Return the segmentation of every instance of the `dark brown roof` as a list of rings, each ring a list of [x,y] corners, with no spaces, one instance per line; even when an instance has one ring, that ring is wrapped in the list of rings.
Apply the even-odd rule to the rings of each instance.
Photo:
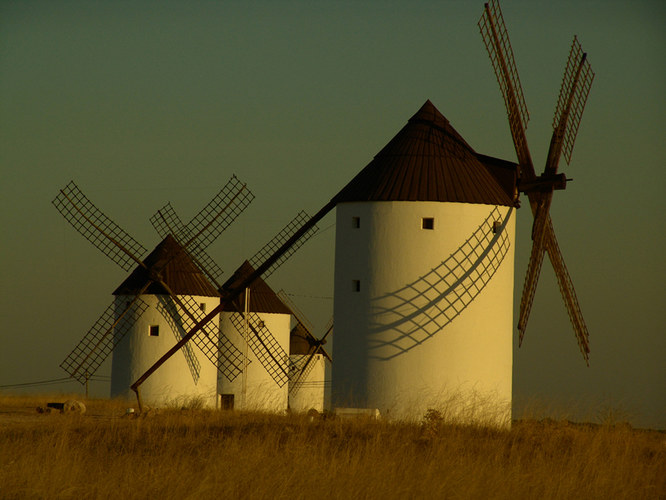
[[[313,338],[312,334],[305,329],[301,323],[296,323],[296,326],[292,330],[290,336],[290,354],[309,354],[312,347],[312,342],[308,340]]]
[[[138,265],[130,275],[112,294],[117,295],[131,295],[139,293],[147,283],[151,283],[143,293],[149,294],[162,295],[168,294],[162,285],[150,279],[150,271],[159,272],[164,282],[174,294],[183,295],[218,296],[219,294],[193,262],[189,256],[172,236],[168,235],[148,256],[144,261],[145,267]]]
[[[355,178],[344,187],[334,199],[335,203],[357,201],[422,201],[461,202],[500,205],[514,205],[514,187],[500,181],[491,171],[494,167],[493,161],[482,160],[433,105],[429,99],[398,133]],[[514,177],[517,166],[513,165]],[[496,160],[504,164],[510,163]]]
[[[290,336],[290,355],[293,354],[301,355],[312,354],[316,348],[318,341],[299,321],[292,330]],[[319,353],[325,356],[329,361],[333,361],[322,345],[319,351]]]
[[[265,282],[261,277],[257,277],[250,286],[250,312],[258,312],[284,314],[291,314],[291,310],[282,302],[276,294]],[[246,260],[233,275],[229,288],[233,289],[245,278],[256,270]],[[243,291],[234,302],[236,305],[230,304],[222,308],[223,311],[237,311],[242,308],[245,302],[245,291]]]

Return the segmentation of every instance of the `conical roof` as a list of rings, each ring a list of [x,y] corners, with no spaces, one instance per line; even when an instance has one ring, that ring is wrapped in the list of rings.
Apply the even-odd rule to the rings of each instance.
[[[292,314],[292,311],[281,301],[277,295],[265,282],[261,277],[257,277],[250,286],[250,299],[249,310],[252,312],[262,313]],[[233,281],[228,285],[232,289],[239,285],[245,278],[252,274],[255,270],[249,262],[245,261],[233,275]],[[239,304],[242,309],[245,302],[245,290],[234,300],[235,304],[229,304],[223,307],[223,311],[238,311]]]
[[[480,156],[473,150],[428,99],[419,110],[387,145],[383,148],[367,166],[342,189],[334,199],[335,203],[363,201],[427,201],[456,202],[501,205],[514,205],[513,187],[499,182],[496,170],[512,169],[515,179],[515,165],[504,161],[484,161],[494,159]]]
[[[148,288],[142,293],[158,295],[167,295],[168,293],[161,284],[151,280],[151,272],[158,272],[164,282],[172,292],[178,295],[216,296],[220,295],[206,277],[193,262],[187,253],[172,236],[168,235],[143,261],[146,267],[138,265],[130,275],[112,294],[117,295],[133,295],[139,293],[150,282]]]
[[[313,339],[312,334],[306,330],[300,322],[295,325],[290,334],[290,354],[298,354],[302,355],[309,354],[312,349],[312,344],[310,340]]]

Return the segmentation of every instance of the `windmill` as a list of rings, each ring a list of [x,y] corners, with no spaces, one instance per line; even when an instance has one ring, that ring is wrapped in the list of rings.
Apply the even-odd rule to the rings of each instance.
[[[333,322],[332,318],[326,326],[322,336],[319,340],[313,335],[314,327],[285,291],[281,290],[277,295],[292,313],[296,321],[290,333],[289,393],[289,407],[292,412],[306,412],[313,409],[321,413],[325,408],[327,381],[327,368],[326,361],[332,364],[332,358],[323,346],[327,338],[333,332]]]
[[[589,334],[579,306],[575,291],[556,238],[549,211],[554,190],[564,189],[568,180],[565,174],[557,172],[562,153],[569,164],[581,119],[594,76],[586,54],[575,36],[573,40],[564,73],[553,121],[553,132],[543,173],[537,177],[532,161],[525,133],[529,117],[509,38],[498,1],[494,0],[486,4],[478,25],[493,66],[506,106],[511,133],[519,164],[519,176],[518,189],[527,195],[534,218],[532,233],[533,242],[521,299],[518,326],[520,344],[525,333],[545,252],[549,256],[581,353],[589,366]]]
[[[145,370],[156,358],[156,350],[170,344],[167,335],[161,335],[166,340],[148,349],[145,345],[133,346],[143,354],[132,357],[130,363],[126,343],[121,342],[129,332],[137,333],[145,316],[152,316],[147,328],[147,335],[138,335],[140,343],[148,336],[160,338],[160,325],[172,332],[178,339],[203,316],[203,308],[215,308],[219,302],[219,294],[200,269],[204,268],[211,279],[221,272],[204,251],[247,207],[255,196],[234,175],[227,184],[188,225],[190,231],[188,239],[181,244],[169,235],[145,258],[146,249],[102,212],[71,182],[53,199],[53,204],[73,227],[122,269],[128,271],[138,266],[115,292],[116,298],[62,363],[61,367],[71,376],[82,383],[95,372],[110,353],[120,346],[121,354],[115,358],[112,391],[119,393],[118,386],[128,388],[127,382]],[[213,323],[199,333],[193,343],[194,347],[184,348],[179,368],[174,366],[162,372],[162,384],[158,380],[146,392],[163,401],[165,386],[169,386],[171,397],[181,392],[188,395],[208,397],[216,385],[216,368],[226,376],[233,377],[238,371],[239,354],[222,339],[218,339],[217,324]],[[201,364],[198,358],[203,355],[213,362],[212,375],[209,367]],[[189,383],[178,383],[173,381],[189,379]],[[188,371],[191,377],[183,376],[181,371]],[[219,343],[227,349],[220,352]],[[215,391],[211,397],[215,400]]]
[[[475,409],[478,418],[499,425],[509,424],[512,376],[513,289],[515,234],[515,164],[479,154],[473,150],[431,102],[427,100],[387,145],[336,195],[336,226],[334,310],[335,335],[332,386],[333,406],[377,409],[389,419],[421,419],[428,409],[446,410],[448,415],[460,411],[459,417],[468,421],[467,408]]]
[[[383,414],[399,418],[421,418],[429,407],[442,410],[451,418],[508,426],[511,420],[512,352],[515,219],[519,191],[527,194],[534,216],[533,247],[521,305],[519,324],[520,339],[524,332],[545,250],[553,263],[583,357],[588,361],[588,333],[556,240],[548,212],[554,190],[564,188],[567,178],[556,171],[561,152],[569,159],[593,74],[576,38],[572,46],[555,115],[554,132],[544,174],[535,176],[524,133],[527,114],[499,5],[487,4],[479,24],[505,98],[519,165],[477,153],[428,100],[388,144],[336,197],[335,341],[334,355],[337,361],[333,374],[334,404],[379,408]]]

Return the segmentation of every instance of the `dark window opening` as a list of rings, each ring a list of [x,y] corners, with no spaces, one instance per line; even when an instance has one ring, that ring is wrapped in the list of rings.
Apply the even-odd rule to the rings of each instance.
[[[352,290],[355,292],[360,292],[360,280],[352,280]]]
[[[355,216],[353,217],[352,218],[352,227],[355,228],[360,228],[360,217]]]
[[[159,336],[159,325],[151,325],[149,328],[149,336]]]
[[[434,218],[422,218],[422,229],[433,230],[434,228]]]
[[[234,408],[234,394],[220,394],[220,401],[221,409],[226,410],[233,410]]]

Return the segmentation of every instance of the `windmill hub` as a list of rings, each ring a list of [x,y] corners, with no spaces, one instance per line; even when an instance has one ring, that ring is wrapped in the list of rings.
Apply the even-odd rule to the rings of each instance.
[[[526,181],[519,181],[518,186],[519,191],[526,194],[538,192],[547,193],[556,190],[562,190],[566,189],[566,185],[569,180],[564,173],[556,174],[547,174],[545,173],[532,180]]]

